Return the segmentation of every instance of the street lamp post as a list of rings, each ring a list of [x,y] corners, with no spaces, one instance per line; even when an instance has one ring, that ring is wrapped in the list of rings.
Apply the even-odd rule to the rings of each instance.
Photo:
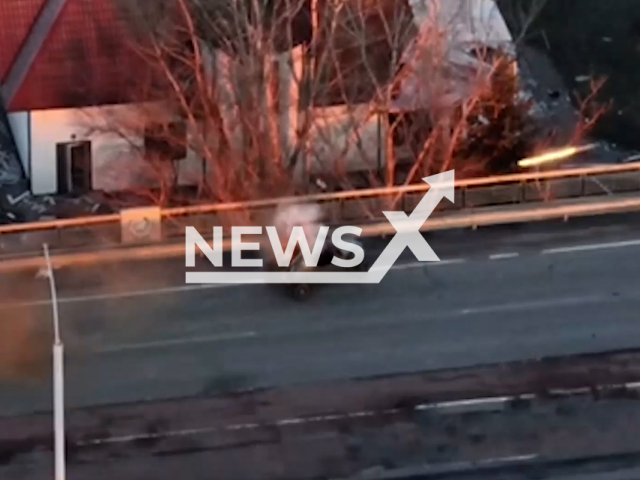
[[[50,258],[48,244],[43,244],[44,252],[47,265],[47,274],[49,281],[51,293],[54,332],[53,355],[53,386],[54,390],[53,395],[54,421],[54,451],[55,473],[55,480],[66,480],[65,437],[64,398],[64,349],[60,334],[60,328],[58,312],[58,306],[56,285]]]

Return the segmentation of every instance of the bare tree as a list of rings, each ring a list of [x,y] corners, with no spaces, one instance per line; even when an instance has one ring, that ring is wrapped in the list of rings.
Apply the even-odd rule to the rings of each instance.
[[[531,32],[534,23],[539,17],[544,8],[547,4],[547,0],[498,0],[498,4],[508,22],[514,38],[515,43],[519,44],[524,41]],[[543,35],[545,32],[536,32]]]
[[[529,148],[526,141],[530,103],[520,98],[514,51],[506,44],[503,49],[494,42],[470,42],[460,33],[461,25],[471,14],[467,2],[428,2],[423,13],[403,2],[385,2],[381,0],[355,1],[340,5],[342,35],[332,34],[331,60],[342,66],[333,68],[325,84],[343,83],[333,90],[344,96],[342,103],[345,109],[364,118],[368,116],[356,108],[366,102],[370,115],[377,115],[383,125],[384,182],[388,185],[401,181],[410,182],[420,176],[456,167],[458,174],[508,171]],[[351,88],[344,85],[343,79],[357,78],[358,85]],[[410,170],[399,175],[398,167],[404,162]],[[349,49],[360,50],[355,56]],[[353,73],[344,75],[346,69]]]
[[[512,53],[479,45],[463,45],[455,35],[458,12],[449,8],[444,16],[439,8],[450,3],[431,0],[421,13],[406,0],[216,0],[165,0],[154,2],[122,2],[136,34],[132,44],[155,73],[139,85],[141,100],[136,117],[95,122],[94,128],[114,132],[132,145],[132,151],[146,159],[163,187],[155,200],[166,203],[174,197],[177,175],[169,159],[187,155],[199,162],[199,198],[220,202],[249,200],[307,191],[310,174],[328,177],[332,186],[345,189],[364,184],[371,186],[415,181],[424,175],[456,167],[458,174],[507,171],[526,149],[520,132],[526,128],[527,103],[519,100]],[[151,150],[140,139],[141,135],[157,148]]]
[[[571,141],[572,145],[584,140],[589,134],[591,134],[598,121],[611,109],[612,101],[601,102],[598,98],[606,82],[605,78],[591,79],[589,89],[587,94],[583,96],[576,94],[575,100],[578,107],[578,120]]]
[[[135,34],[130,44],[153,73],[138,85],[135,115],[114,110],[111,115],[102,111],[86,122],[91,133],[109,134],[128,144],[132,156],[145,161],[147,173],[159,177],[161,189],[153,198],[163,205],[175,199],[179,165],[186,164],[178,159],[187,157],[191,166],[197,164],[198,198],[221,202],[230,202],[294,193],[290,161],[291,153],[301,141],[290,124],[297,111],[295,97],[302,83],[302,54],[310,35],[308,0],[281,0],[271,4],[249,0],[221,0],[217,2],[201,2],[197,0],[163,0],[156,2],[122,2],[122,9]]]

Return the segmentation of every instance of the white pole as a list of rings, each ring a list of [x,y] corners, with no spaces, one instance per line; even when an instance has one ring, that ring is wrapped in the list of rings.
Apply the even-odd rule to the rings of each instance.
[[[55,480],[65,480],[66,476],[65,445],[65,430],[64,407],[64,362],[63,364],[64,351],[62,343],[58,343],[53,345],[54,391],[54,424],[55,446]]]
[[[57,293],[53,271],[50,259],[48,245],[44,244],[44,252],[47,264],[47,269],[51,293],[53,316],[54,335],[53,354],[53,377],[54,393],[53,397],[54,407],[54,444],[55,480],[66,480],[65,441],[64,398],[64,348],[61,340],[58,308]]]

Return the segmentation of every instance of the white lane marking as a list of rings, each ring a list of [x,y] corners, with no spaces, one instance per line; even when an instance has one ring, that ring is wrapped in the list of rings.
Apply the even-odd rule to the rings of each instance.
[[[566,247],[561,247],[542,250],[542,254],[555,254],[584,251],[592,251],[606,249],[611,249],[635,246],[640,246],[640,239],[636,239],[634,240],[623,241],[604,243],[596,244],[578,245]]]
[[[540,458],[540,454],[527,454],[523,455],[518,455],[485,459],[474,461],[467,461],[453,462],[440,464],[435,467],[436,472],[445,472],[470,470],[477,471],[478,467],[489,466],[499,464],[516,464],[514,465],[531,461]],[[423,467],[421,470],[411,470],[411,477],[418,476],[423,472],[426,477],[431,476],[430,473],[433,473],[433,468]],[[409,475],[403,475],[404,478]]]
[[[208,284],[206,285],[187,285],[181,286],[163,287],[156,289],[141,290],[126,292],[116,292],[100,294],[91,294],[82,296],[58,297],[58,304],[73,303],[77,303],[108,300],[115,300],[125,298],[129,298],[187,292],[191,291],[206,290],[242,286],[241,284]],[[45,300],[37,300],[25,302],[7,303],[0,305],[0,310],[7,309],[51,305],[51,300],[47,299]]]
[[[398,264],[391,267],[391,270],[404,270],[418,268],[428,268],[434,266],[443,265],[447,265],[460,264],[465,262],[465,259],[457,258],[459,259],[451,259],[441,260],[438,262],[411,262]]]
[[[305,325],[300,327],[291,327],[287,325],[286,329],[266,330],[257,332],[260,336],[272,338],[291,335],[338,334],[346,330],[350,331],[354,329],[376,327],[381,326],[408,327],[412,325],[446,319],[454,320],[462,316],[523,311],[550,308],[574,307],[578,305],[620,302],[620,297],[595,297],[563,298],[549,299],[536,302],[498,304],[454,310],[432,311],[428,313],[410,314],[400,319],[395,318],[375,317],[367,318],[365,323],[349,321],[328,321]],[[361,360],[365,355],[361,352],[352,352],[345,357],[346,360],[356,362]],[[428,351],[428,346],[423,348]]]
[[[240,332],[207,336],[175,338],[172,339],[110,346],[92,349],[91,351],[98,354],[114,353],[129,350],[139,350],[156,348],[160,349],[173,346],[183,346],[191,344],[238,340],[257,337],[276,337],[296,333],[302,333],[309,335],[320,333],[337,332],[346,326],[348,328],[354,324],[339,323],[298,329],[274,332],[266,331],[260,332],[254,331]],[[417,319],[403,320],[402,324],[421,322],[426,319],[443,318],[453,318],[464,316],[503,312],[542,309],[552,307],[568,307],[588,304],[617,301],[615,297],[601,296],[587,296],[583,297],[569,297],[537,300],[529,302],[521,302],[498,304],[454,310],[437,312],[432,312],[428,316]],[[389,325],[389,319],[379,320],[371,319],[364,324],[365,328],[377,325]],[[398,325],[397,320],[393,323]]]
[[[477,465],[489,465],[497,463],[513,463],[524,462],[534,460],[539,458],[541,456],[538,454],[525,454],[523,455],[518,455],[492,458],[488,459],[480,460],[477,462],[459,462],[458,464],[460,465],[477,467]]]
[[[123,299],[124,298],[130,298],[187,292],[194,291],[248,286],[243,284],[208,284],[204,285],[184,285],[126,292],[116,292],[100,294],[92,294],[81,296],[62,297],[58,298],[58,304],[64,304]],[[413,262],[394,265],[390,270],[403,270],[417,268],[424,268],[439,265],[459,264],[464,262],[464,259],[450,259],[437,262]],[[48,299],[44,300],[37,300],[25,302],[7,303],[0,305],[0,310],[40,306],[46,306],[51,304],[51,300]]]
[[[493,254],[489,256],[489,259],[492,260],[507,259],[514,258],[519,256],[519,253],[515,252],[510,252],[512,253],[503,253]]]
[[[423,404],[416,406],[415,409],[419,411],[426,410],[434,410],[466,408],[473,408],[493,406],[497,406],[502,407],[514,398],[509,396],[503,396],[499,397],[485,397],[452,401]],[[525,394],[517,397],[522,400],[531,400],[535,399],[535,394]]]
[[[401,409],[393,408],[391,409],[360,411],[342,414],[334,414],[318,416],[289,418],[267,423],[250,423],[223,425],[212,427],[172,430],[161,432],[133,434],[77,441],[76,446],[82,446],[127,443],[140,440],[165,438],[198,435],[216,432],[256,429],[272,426],[285,426],[327,422],[347,419],[371,417],[378,415],[391,415],[401,413]],[[519,400],[533,400],[547,398],[533,393],[525,393],[518,395],[494,397],[481,397],[449,401],[419,404],[411,409],[415,411],[436,410],[457,410],[457,413],[470,413],[488,406],[501,406],[505,407],[511,402]],[[594,389],[605,390],[624,389],[635,390],[640,388],[640,382],[629,382],[620,384],[604,384],[595,386]],[[560,396],[572,396],[592,393],[592,387],[581,387],[570,389],[549,391]],[[531,454],[486,461],[493,462],[507,459],[524,460],[532,458]]]
[[[581,305],[587,303],[599,303],[609,301],[615,301],[616,299],[601,295],[592,295],[594,296],[574,297],[568,297],[537,300],[526,302],[519,302],[491,305],[479,307],[466,308],[458,311],[459,314],[466,315],[501,312],[508,311],[529,310],[533,310],[542,308]]]
[[[111,345],[91,350],[95,353],[112,353],[130,350],[136,350],[158,348],[163,348],[173,346],[179,346],[198,343],[209,343],[250,338],[257,336],[257,332],[248,331],[246,332],[241,332],[208,336],[185,338],[138,343]]]

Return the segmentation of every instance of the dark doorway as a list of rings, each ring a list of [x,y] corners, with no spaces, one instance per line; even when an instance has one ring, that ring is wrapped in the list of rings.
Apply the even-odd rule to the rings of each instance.
[[[57,157],[57,193],[63,195],[80,195],[85,194],[92,190],[92,168],[91,145],[91,141],[79,141],[77,142],[71,142],[59,143],[56,145]]]

